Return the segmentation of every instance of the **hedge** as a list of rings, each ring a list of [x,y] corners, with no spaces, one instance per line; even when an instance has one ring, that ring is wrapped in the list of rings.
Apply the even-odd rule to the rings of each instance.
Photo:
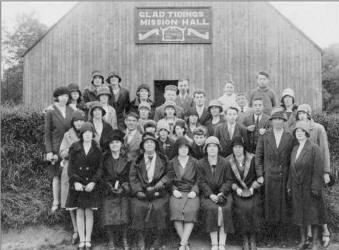
[[[1,199],[2,203],[2,208],[1,213],[3,229],[16,228],[20,228],[26,225],[42,224],[49,225],[64,223],[69,223],[69,217],[62,211],[52,215],[50,212],[50,207],[52,203],[51,181],[48,177],[46,169],[46,162],[43,161],[44,151],[43,141],[44,125],[44,117],[41,110],[34,110],[30,108],[22,106],[15,107],[1,107],[1,122],[2,126],[1,133],[1,158],[2,172],[1,181],[2,195]],[[327,131],[329,139],[332,161],[332,165],[337,169],[338,168],[339,144],[339,115],[329,114],[317,114],[314,119],[324,125]],[[331,220],[338,222],[339,216],[339,185],[328,190],[326,198],[329,203]]]

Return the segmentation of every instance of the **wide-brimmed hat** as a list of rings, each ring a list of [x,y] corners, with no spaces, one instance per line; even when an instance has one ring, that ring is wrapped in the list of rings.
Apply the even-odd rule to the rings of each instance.
[[[102,86],[98,88],[97,91],[97,97],[98,99],[100,95],[108,95],[110,98],[111,96],[112,95],[108,86]]]
[[[117,72],[110,72],[107,77],[106,82],[109,83],[110,83],[110,79],[113,77],[115,77],[119,79],[119,84],[121,82],[121,78],[118,74]]]
[[[185,136],[180,136],[175,142],[174,146],[175,154],[178,155],[178,151],[180,147],[184,145],[185,147],[186,145],[189,149],[191,148],[190,143]]]
[[[107,136],[105,136],[104,140],[106,144],[108,144],[115,140],[120,141],[123,143],[124,143],[124,141],[125,133],[118,129],[115,129],[110,131]]]
[[[93,123],[87,122],[83,123],[83,124],[80,129],[80,133],[81,135],[87,131],[92,131],[90,132],[94,133],[94,128],[92,124]]]
[[[210,111],[210,109],[215,106],[215,107],[219,107],[220,111],[221,114],[223,111],[223,107],[220,101],[216,99],[213,100],[212,99],[209,103],[208,108],[209,113]]]
[[[197,110],[194,108],[189,108],[186,113],[186,116],[187,118],[191,116],[195,116],[199,117]]]
[[[231,146],[232,144],[232,148],[237,145],[244,147],[245,147],[244,139],[240,136],[237,136],[233,138],[232,141]]]
[[[154,134],[152,133],[147,132],[142,136],[142,140],[140,144],[140,149],[144,150],[144,144],[147,140],[151,140],[155,142],[156,148],[157,151],[159,149],[159,145],[157,140]]]
[[[310,117],[311,117],[312,109],[310,105],[308,104],[302,104],[298,106],[297,111],[298,112],[304,112]]]
[[[153,120],[147,120],[144,124],[143,126],[146,131],[146,128],[151,127],[152,127],[156,128],[157,126],[156,122]]]
[[[147,84],[141,84],[137,87],[136,94],[138,96],[141,89],[145,89],[148,91],[148,95],[149,97],[151,93],[150,89],[150,86]]]
[[[53,92],[53,97],[56,98],[59,96],[67,94],[65,95],[69,95],[69,92],[67,87],[61,86],[63,87],[57,87]]]
[[[291,96],[289,97],[295,98],[295,94],[293,89],[289,88],[284,89],[282,92],[282,97],[281,95],[282,100],[285,96]]]
[[[168,131],[168,133],[172,133],[171,132],[170,128],[168,124],[165,120],[159,120],[157,124],[157,132],[160,133],[158,132],[162,129],[164,129]]]
[[[277,119],[281,119],[285,121],[287,121],[287,118],[283,108],[281,107],[275,107],[272,109],[271,116],[269,119],[270,120]]]
[[[310,124],[308,122],[304,121],[300,121],[302,120],[298,121],[297,120],[295,127],[293,131],[294,135],[295,135],[297,129],[301,129],[305,131],[307,137],[311,136],[310,135]]]
[[[90,107],[90,111],[89,113],[91,117],[93,117],[93,113],[94,109],[98,108],[102,110],[102,116],[105,116],[106,112],[102,105],[99,101],[96,101],[92,102],[92,103]]]
[[[220,151],[220,142],[218,138],[214,136],[211,136],[207,138],[204,145],[203,150],[206,153],[207,146],[210,144],[216,144],[219,148]]]
[[[73,124],[73,122],[80,120],[86,121],[84,120],[86,120],[86,116],[84,112],[80,110],[77,110],[73,112],[72,117],[71,124]]]

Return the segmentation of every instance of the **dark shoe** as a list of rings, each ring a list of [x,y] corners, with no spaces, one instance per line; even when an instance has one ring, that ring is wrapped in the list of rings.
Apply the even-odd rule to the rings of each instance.
[[[74,245],[78,243],[79,241],[79,236],[78,232],[73,232],[72,239],[71,243],[72,241],[72,245]]]
[[[307,238],[305,244],[305,249],[306,249],[310,248],[311,244],[312,240],[313,242],[313,237],[307,236]]]

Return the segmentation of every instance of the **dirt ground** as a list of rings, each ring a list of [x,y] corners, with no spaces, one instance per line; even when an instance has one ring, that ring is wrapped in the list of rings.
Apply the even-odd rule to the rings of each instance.
[[[63,227],[59,226],[51,227],[40,226],[38,227],[30,227],[20,231],[12,230],[8,232],[3,232],[1,249],[6,250],[47,250],[51,249],[58,250],[75,250],[76,246],[71,245],[70,242],[71,233],[65,230]],[[210,250],[208,235],[192,235],[192,238],[190,242],[192,250]],[[172,236],[168,236],[166,240],[166,245],[162,248],[165,250],[172,250],[176,249],[176,239]],[[241,243],[231,240],[231,242],[227,242],[227,250],[241,250]],[[94,242],[93,247],[94,250],[106,250],[106,243],[101,240],[101,242]],[[327,250],[338,250],[339,246],[338,242],[333,242]],[[282,248],[269,248],[259,245],[258,249],[271,250],[278,250]],[[290,250],[294,248],[292,247],[284,248],[284,250]],[[289,245],[295,244],[293,243]]]

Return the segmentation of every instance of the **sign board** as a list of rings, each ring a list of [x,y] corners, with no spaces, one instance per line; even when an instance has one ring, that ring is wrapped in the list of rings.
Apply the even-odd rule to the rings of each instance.
[[[135,13],[135,42],[138,44],[161,43],[212,43],[212,15],[210,7],[146,7],[148,8],[141,7],[137,7]]]

